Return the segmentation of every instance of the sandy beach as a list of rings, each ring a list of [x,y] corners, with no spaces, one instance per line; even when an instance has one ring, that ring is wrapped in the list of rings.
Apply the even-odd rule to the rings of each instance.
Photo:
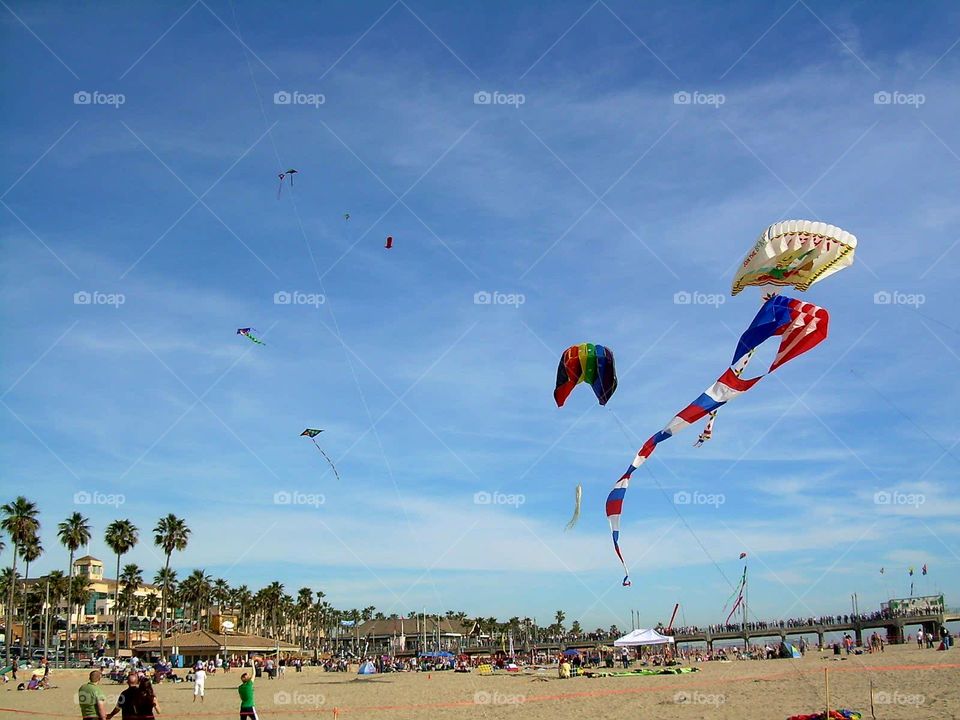
[[[761,717],[775,719],[824,708],[824,668],[828,668],[832,706],[858,710],[870,719],[870,693],[872,681],[876,720],[907,720],[960,717],[960,654],[893,646],[882,654],[838,658],[813,652],[798,660],[711,662],[698,665],[700,672],[679,676],[557,679],[555,670],[523,674],[400,673],[365,677],[341,673],[325,673],[313,667],[275,680],[257,679],[256,698],[260,717],[443,718],[548,718],[581,716],[632,719],[639,717],[669,719]],[[192,704],[192,683],[166,684],[156,687],[163,718],[236,717],[239,670],[208,676],[206,703]],[[19,716],[77,718],[76,691],[87,672],[74,670],[55,672],[57,688],[41,692],[17,692],[12,682],[0,689],[0,712]],[[114,701],[122,686],[107,681],[101,684],[110,702]]]

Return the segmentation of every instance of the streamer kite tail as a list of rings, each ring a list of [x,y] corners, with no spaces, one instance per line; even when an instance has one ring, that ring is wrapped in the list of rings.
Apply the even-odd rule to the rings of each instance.
[[[566,531],[573,529],[576,525],[580,517],[582,500],[582,484],[577,484],[575,491],[575,508],[572,516],[565,528]]]
[[[338,472],[333,462],[332,461],[317,443],[315,439],[311,439],[314,445],[329,464],[333,471],[337,480],[339,481],[340,477]]]
[[[624,498],[629,485],[630,476],[634,469],[632,465],[615,485],[609,494],[606,503],[606,511],[611,531],[615,551],[625,571],[625,575],[622,584],[625,588],[631,586],[629,578],[629,570],[624,559],[619,545],[620,523]]]
[[[333,462],[322,449],[316,441],[316,437],[324,431],[320,429],[308,428],[301,433],[301,437],[306,437],[310,438],[314,445],[329,464],[333,471],[337,480],[340,480],[340,476]]]
[[[631,474],[646,461],[660,443],[719,409],[731,400],[749,390],[764,377],[782,365],[813,348],[827,337],[829,318],[826,309],[777,294],[765,303],[740,339],[730,365],[716,381],[691,403],[677,414],[665,427],[647,440],[625,472],[617,482],[607,498],[606,512],[611,529],[616,554],[627,571],[619,544],[622,507]],[[740,374],[751,356],[752,351],[774,335],[781,338],[776,357],[766,373],[750,379],[743,379]],[[629,586],[629,572],[622,583]]]

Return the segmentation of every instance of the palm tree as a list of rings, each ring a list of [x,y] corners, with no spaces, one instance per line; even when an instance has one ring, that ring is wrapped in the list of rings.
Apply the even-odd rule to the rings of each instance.
[[[107,526],[105,533],[105,542],[115,554],[117,558],[116,569],[116,583],[114,595],[114,623],[115,657],[119,657],[120,642],[119,631],[119,599],[120,585],[119,581],[121,556],[133,549],[139,539],[137,527],[129,520],[115,520]]]
[[[173,597],[177,592],[178,586],[177,571],[167,568],[161,568],[154,574],[153,583],[161,589],[161,599],[165,591],[169,597]],[[155,601],[153,604],[153,613],[151,618],[156,617],[157,605]]]
[[[201,628],[202,613],[207,604],[211,590],[211,578],[201,569],[196,569],[181,583],[180,592],[185,605],[191,605],[193,612],[193,618],[200,630]]]
[[[87,545],[91,539],[89,520],[85,518],[78,512],[74,512],[64,521],[58,524],[58,537],[60,541],[69,551],[69,559],[67,593],[67,624],[65,658],[69,662],[71,644],[70,621],[73,608],[73,598],[72,594],[74,571],[74,554],[79,548]]]
[[[566,617],[565,613],[561,610],[557,610],[555,614],[555,618],[556,626],[558,631],[558,635],[562,636],[564,632],[563,623]]]
[[[252,601],[253,596],[249,589],[246,585],[241,585],[232,592],[232,603],[234,607],[239,609],[239,620],[238,631],[241,627],[246,632],[250,632],[246,624],[247,620],[247,611]]]
[[[27,652],[26,657],[31,657],[32,647],[32,626],[28,626],[27,601],[27,584],[29,577],[29,572],[30,564],[41,557],[43,550],[39,537],[33,534],[20,548],[20,556],[24,560],[25,566],[23,588],[24,586],[24,600],[22,621],[23,633],[23,637],[21,643],[21,648],[25,648]]]
[[[117,612],[119,612],[119,603],[122,595],[126,612],[126,646],[128,650],[131,648],[130,639],[130,619],[131,611],[135,598],[135,593],[143,585],[143,579],[142,572],[138,565],[132,563],[124,566],[122,573],[118,574],[118,585]],[[115,657],[119,657],[119,644],[118,647]],[[119,590],[121,583],[123,587],[122,594]]]
[[[80,650],[81,636],[81,614],[85,614],[85,608],[91,597],[91,592],[90,587],[91,583],[90,578],[81,574],[73,577],[70,581],[70,586],[69,595],[76,604],[77,650]],[[68,632],[69,630],[69,612],[68,610]],[[90,639],[88,633],[88,643]]]
[[[0,509],[2,516],[0,527],[10,538],[13,544],[13,556],[11,572],[11,581],[7,590],[6,619],[5,623],[6,651],[5,657],[6,665],[10,665],[13,636],[13,613],[17,558],[20,553],[20,547],[28,542],[30,538],[38,534],[40,526],[37,506],[22,496],[18,496],[14,501],[3,505]]]
[[[162,548],[165,554],[165,563],[164,570],[169,573],[170,558],[173,551],[184,551],[187,546],[190,530],[184,521],[171,513],[159,520],[154,530],[154,544]],[[161,614],[160,657],[164,658],[164,641],[167,625],[167,589],[164,583],[161,595]]]

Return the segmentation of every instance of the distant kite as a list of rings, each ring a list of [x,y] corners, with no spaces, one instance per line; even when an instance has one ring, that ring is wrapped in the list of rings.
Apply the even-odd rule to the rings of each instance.
[[[351,216],[350,215],[349,213],[344,213],[343,217],[345,221],[349,221]]]
[[[390,250],[393,246],[393,237],[391,236],[387,236],[385,244],[385,248]]]
[[[241,335],[245,337],[256,344],[263,345],[267,345],[252,333],[259,332],[254,328],[246,327],[248,328],[241,328],[237,329],[237,334]]]
[[[333,471],[338,481],[340,478],[337,469],[332,461],[320,447],[315,438],[324,430],[308,428],[301,433],[301,437],[309,437],[322,456],[326,459]]]
[[[293,187],[294,181],[293,175],[297,174],[299,172],[297,170],[292,168],[278,174],[279,181],[278,194],[278,198],[282,189],[285,178],[289,176],[290,187]]]
[[[582,500],[582,484],[577,484],[575,491],[575,506],[573,514],[571,518],[566,526],[565,530],[570,530],[575,527],[580,517]]]

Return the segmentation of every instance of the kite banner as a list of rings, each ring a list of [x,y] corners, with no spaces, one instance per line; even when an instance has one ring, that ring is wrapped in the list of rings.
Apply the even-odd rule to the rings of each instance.
[[[637,453],[631,464],[613,487],[606,500],[606,513],[610,526],[615,551],[625,571],[623,586],[630,586],[628,569],[620,549],[620,521],[624,499],[632,473],[652,455],[657,445],[689,425],[698,421],[739,395],[749,390],[767,374],[771,373],[782,365],[813,348],[827,337],[829,316],[825,308],[776,294],[766,301],[740,339],[730,365],[717,381],[678,414],[660,431],[651,436]],[[754,349],[773,336],[781,336],[781,341],[776,355],[766,374],[744,380],[739,374]]]

